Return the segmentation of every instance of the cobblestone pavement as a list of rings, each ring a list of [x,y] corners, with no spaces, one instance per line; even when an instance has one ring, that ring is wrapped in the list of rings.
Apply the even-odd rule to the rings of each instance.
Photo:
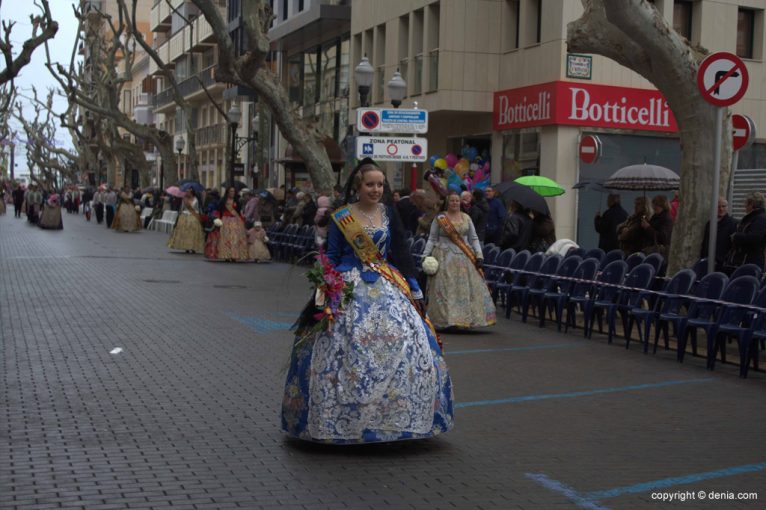
[[[0,509],[88,508],[210,508],[295,509],[392,508],[562,509],[763,508],[766,500],[765,375],[760,371],[741,381],[733,364],[708,373],[700,357],[677,365],[671,352],[645,356],[636,345],[626,352],[621,341],[609,346],[604,336],[583,340],[580,330],[568,335],[522,323],[516,317],[484,332],[443,335],[457,399],[456,428],[449,434],[427,441],[355,447],[325,447],[286,440],[279,430],[279,406],[291,339],[288,327],[308,295],[303,269],[283,264],[229,264],[205,262],[201,257],[167,252],[166,235],[154,232],[119,234],[65,213],[63,231],[42,231],[8,214],[0,219]],[[755,491],[758,500],[711,500]]]

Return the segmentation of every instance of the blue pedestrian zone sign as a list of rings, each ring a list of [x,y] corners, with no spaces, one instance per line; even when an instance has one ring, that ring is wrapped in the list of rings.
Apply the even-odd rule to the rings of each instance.
[[[403,137],[375,137],[359,136],[357,139],[357,155],[361,157],[370,157],[377,161],[410,162],[422,162],[427,160],[428,148],[426,138],[418,137],[405,138]]]
[[[402,108],[398,109],[361,108],[357,110],[357,127],[360,132],[376,133],[421,134],[427,133],[428,129],[428,110]]]

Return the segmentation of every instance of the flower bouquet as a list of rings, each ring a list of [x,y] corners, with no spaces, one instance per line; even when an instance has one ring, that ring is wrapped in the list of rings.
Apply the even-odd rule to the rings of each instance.
[[[301,336],[299,343],[306,341],[319,332],[329,330],[337,317],[341,315],[352,298],[354,287],[353,283],[344,281],[342,274],[333,267],[329,259],[324,252],[320,251],[313,266],[306,275],[315,288],[313,304],[310,308],[310,317],[304,312],[303,317],[299,318],[297,334]]]
[[[213,222],[214,227],[219,228],[223,226],[223,221],[219,218],[215,218]]]

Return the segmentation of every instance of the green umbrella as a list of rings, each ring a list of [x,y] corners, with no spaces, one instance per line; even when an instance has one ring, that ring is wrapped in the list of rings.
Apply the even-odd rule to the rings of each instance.
[[[546,177],[535,175],[530,175],[528,176],[523,176],[515,179],[515,182],[530,187],[539,194],[545,197],[557,196],[565,193],[565,189],[553,180]]]

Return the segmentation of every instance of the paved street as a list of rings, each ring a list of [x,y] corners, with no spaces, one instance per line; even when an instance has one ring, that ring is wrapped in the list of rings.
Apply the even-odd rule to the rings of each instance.
[[[205,262],[202,257],[167,252],[165,233],[117,234],[79,216],[64,215],[64,231],[42,231],[10,215],[0,217],[0,406],[0,508],[175,508],[328,509],[351,508],[564,509],[763,508],[766,503],[766,443],[764,439],[766,376],[760,371],[741,381],[732,363],[708,373],[703,358],[691,358],[679,366],[670,352],[644,356],[636,344],[627,352],[622,341],[610,346],[603,335],[584,340],[580,331],[567,335],[521,323],[516,316],[485,332],[443,335],[457,404],[455,431],[430,441],[351,447],[308,445],[286,440],[278,428],[281,392],[292,339],[288,328],[308,295],[303,267]],[[711,500],[715,493],[756,493],[747,500]],[[661,502],[662,494],[687,501]]]

